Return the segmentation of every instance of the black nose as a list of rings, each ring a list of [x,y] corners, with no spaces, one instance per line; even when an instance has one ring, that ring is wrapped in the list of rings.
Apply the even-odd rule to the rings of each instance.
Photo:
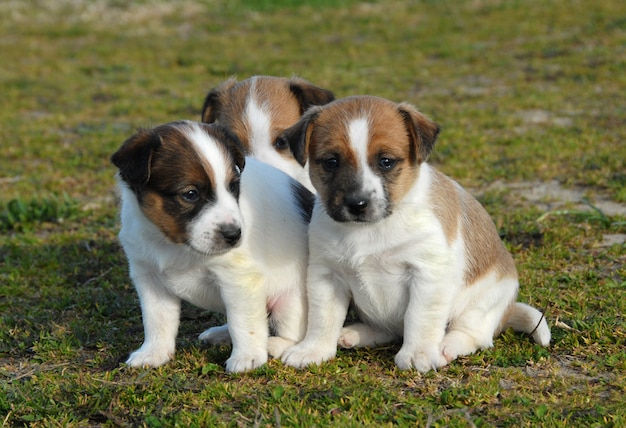
[[[219,231],[223,237],[226,242],[227,243],[232,246],[236,244],[240,240],[241,236],[241,229],[239,226],[231,224],[220,225]]]
[[[368,207],[369,199],[362,195],[356,195],[346,196],[345,200],[345,204],[351,214],[355,215],[359,215],[364,213]]]

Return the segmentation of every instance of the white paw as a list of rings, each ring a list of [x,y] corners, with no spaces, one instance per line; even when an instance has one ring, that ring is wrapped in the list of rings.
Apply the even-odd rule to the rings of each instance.
[[[280,358],[285,350],[295,344],[295,342],[278,336],[270,336],[268,339],[268,351],[269,355],[273,358]]]
[[[230,358],[226,362],[226,371],[230,373],[239,373],[255,369],[263,365],[267,362],[268,358],[267,352],[247,353],[231,354]]]
[[[231,345],[231,339],[227,324],[216,327],[212,327],[208,329],[199,335],[199,340],[208,343],[212,345]]]
[[[343,348],[349,349],[358,346],[360,343],[360,335],[358,331],[351,329],[349,326],[342,328],[339,340],[338,341],[338,345]]]
[[[165,347],[143,346],[129,355],[131,356],[127,359],[126,364],[132,367],[158,367],[170,361],[173,357],[175,349],[169,350]]]
[[[395,357],[395,362],[398,367],[403,370],[415,369],[420,372],[425,373],[431,370],[445,366],[447,362],[443,355],[440,352],[430,353],[418,351],[413,353],[405,351],[401,349]]]
[[[336,346],[329,347],[325,350],[323,346],[309,345],[300,343],[284,351],[281,359],[284,364],[298,368],[302,368],[312,364],[316,364],[318,365],[335,357],[336,355]]]

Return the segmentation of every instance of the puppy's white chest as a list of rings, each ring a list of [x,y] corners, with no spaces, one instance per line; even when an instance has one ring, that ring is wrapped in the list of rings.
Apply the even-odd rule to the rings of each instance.
[[[412,275],[412,270],[404,260],[388,256],[371,255],[362,258],[359,264],[350,269],[346,279],[349,284],[352,296],[361,318],[369,322],[390,330],[398,335],[403,333],[403,318],[408,304],[409,292],[408,284]]]

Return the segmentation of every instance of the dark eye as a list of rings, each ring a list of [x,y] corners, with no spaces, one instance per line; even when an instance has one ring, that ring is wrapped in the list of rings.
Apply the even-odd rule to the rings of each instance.
[[[378,166],[380,170],[384,171],[388,171],[392,169],[395,165],[396,164],[396,160],[384,157],[383,157],[378,160]]]
[[[338,168],[339,166],[339,161],[338,159],[333,157],[334,158],[329,158],[323,161],[322,164],[324,168],[328,171],[332,171]]]
[[[194,203],[198,201],[200,197],[198,192],[196,189],[192,189],[186,191],[182,193],[182,197],[185,201],[190,203]]]
[[[234,180],[230,182],[229,186],[229,190],[233,195],[238,196],[240,191],[240,181],[238,180]]]
[[[289,143],[287,139],[282,136],[280,136],[275,140],[274,145],[275,149],[279,151],[285,150],[289,147]]]

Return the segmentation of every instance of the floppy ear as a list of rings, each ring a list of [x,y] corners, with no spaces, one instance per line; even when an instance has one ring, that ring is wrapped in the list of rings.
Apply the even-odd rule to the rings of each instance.
[[[289,87],[291,91],[298,100],[300,105],[300,114],[302,115],[309,107],[317,105],[317,106],[327,104],[335,99],[334,94],[328,90],[317,86],[301,78],[295,77],[289,78]]]
[[[151,130],[145,129],[141,129],[134,135],[125,141],[122,145],[111,157],[111,161],[119,170],[122,179],[130,185],[135,190],[140,188],[148,182],[150,175],[150,167],[153,154],[162,144],[160,136]]]
[[[320,106],[314,106],[307,110],[298,122],[291,127],[282,132],[281,138],[286,139],[293,154],[295,159],[303,166],[305,165],[308,159],[308,153],[309,141],[314,122],[323,108]]]
[[[211,135],[215,135],[220,142],[225,146],[235,164],[242,172],[245,166],[245,152],[241,143],[237,136],[225,127],[218,124],[201,124]]]
[[[237,82],[235,77],[231,77],[216,87],[209,91],[205,98],[201,114],[202,122],[207,123],[214,123],[217,119],[219,110],[223,107],[221,105],[222,101],[221,99],[224,94],[234,86]]]
[[[411,150],[412,160],[421,163],[427,159],[433,148],[440,130],[440,126],[421,113],[413,106],[407,103],[402,103],[398,105],[399,112],[403,118],[411,143]]]

